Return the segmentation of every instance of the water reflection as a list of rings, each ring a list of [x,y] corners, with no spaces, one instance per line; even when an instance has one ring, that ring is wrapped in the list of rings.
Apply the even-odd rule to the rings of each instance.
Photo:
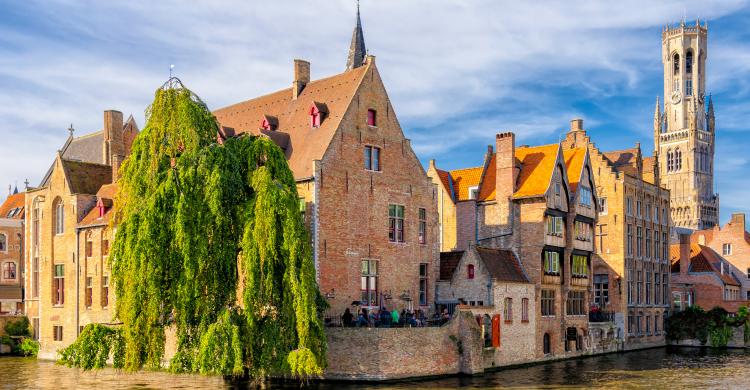
[[[390,389],[423,388],[435,389],[460,387],[481,388],[653,388],[749,388],[747,376],[750,372],[750,353],[740,350],[718,351],[694,349],[675,349],[660,348],[635,352],[607,355],[590,358],[555,362],[541,365],[502,370],[475,377],[454,377],[383,384],[315,383],[308,386],[314,389]],[[248,383],[226,383],[221,378],[190,375],[175,375],[159,372],[129,374],[110,369],[93,372],[85,372],[60,366],[53,363],[21,358],[0,358],[0,389],[30,388],[54,389],[100,388],[109,390],[124,389],[250,388]],[[299,388],[297,384],[276,384],[270,387]]]

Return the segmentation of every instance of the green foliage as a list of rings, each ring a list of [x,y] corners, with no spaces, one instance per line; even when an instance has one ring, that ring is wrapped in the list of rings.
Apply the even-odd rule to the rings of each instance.
[[[122,355],[121,341],[122,337],[121,331],[101,324],[87,324],[75,342],[59,352],[61,357],[59,362],[71,367],[79,367],[85,370],[94,369],[100,369],[106,367],[107,361],[111,356],[113,359],[113,366],[116,368],[122,368],[122,360],[117,358],[118,355]]]
[[[198,97],[184,87],[156,90],[154,101],[147,111],[147,125],[134,142],[131,154],[122,166],[114,220],[117,230],[110,258],[116,297],[116,316],[123,324],[116,337],[79,337],[87,343],[103,343],[107,346],[86,345],[97,352],[83,353],[81,348],[68,350],[65,362],[84,368],[98,368],[102,351],[114,350],[113,359],[129,371],[159,367],[164,356],[165,326],[175,326],[177,337],[177,352],[170,362],[172,372],[195,372],[236,376],[247,372],[258,380],[273,374],[306,377],[320,374],[325,366],[325,337],[319,315],[320,295],[316,284],[309,240],[299,212],[296,184],[283,152],[267,138],[243,136],[217,144],[218,123]]]
[[[39,349],[39,343],[31,338],[24,338],[18,346],[18,353],[23,356],[37,356]]]
[[[18,320],[14,321],[9,321],[5,324],[4,329],[6,333],[10,336],[22,336],[31,337],[31,327],[28,318],[24,316]]]
[[[741,307],[735,316],[730,316],[728,312],[722,308],[716,307],[706,312],[698,306],[691,306],[685,310],[674,314],[668,318],[667,325],[667,336],[670,340],[697,339],[703,344],[709,343],[713,347],[726,347],[733,333],[733,328],[742,326],[744,330],[745,340],[747,342],[750,335],[750,319],[748,316],[748,309],[745,307]]]

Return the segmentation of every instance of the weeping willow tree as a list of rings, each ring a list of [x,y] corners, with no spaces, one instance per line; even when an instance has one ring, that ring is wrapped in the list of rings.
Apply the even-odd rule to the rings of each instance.
[[[250,375],[256,378],[280,375],[307,377],[321,374],[325,364],[325,338],[318,310],[319,293],[315,280],[310,246],[300,213],[295,181],[282,151],[267,138],[242,136],[217,144],[218,125],[216,119],[201,100],[177,80],[171,80],[156,92],[154,101],[147,111],[147,125],[134,142],[130,157],[123,163],[113,222],[117,227],[112,250],[112,277],[115,284],[116,316],[122,323],[114,359],[127,370],[161,367],[165,351],[165,329],[173,325],[177,335],[177,352],[168,364],[171,371],[229,375]],[[97,366],[80,363],[100,359],[103,348],[90,348],[95,357],[75,343],[63,355],[63,363],[84,368]]]

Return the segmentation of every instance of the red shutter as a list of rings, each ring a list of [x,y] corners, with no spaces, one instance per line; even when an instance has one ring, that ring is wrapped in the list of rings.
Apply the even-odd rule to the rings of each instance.
[[[469,264],[467,268],[467,275],[468,279],[474,279],[474,266],[473,264]]]
[[[500,348],[500,316],[499,314],[495,314],[492,319],[492,346],[496,348]]]
[[[376,111],[372,109],[368,109],[368,111],[367,124],[370,126],[376,126]]]

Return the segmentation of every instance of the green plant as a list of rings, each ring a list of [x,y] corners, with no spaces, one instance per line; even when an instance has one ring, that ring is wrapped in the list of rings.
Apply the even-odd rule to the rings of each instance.
[[[20,355],[25,356],[37,356],[39,349],[39,343],[31,338],[24,338],[18,347],[18,351]]]
[[[24,316],[19,319],[15,321],[9,321],[5,324],[4,329],[6,333],[10,336],[24,336],[28,337],[31,336],[31,330],[30,323],[27,317]]]
[[[723,326],[719,327],[714,327],[709,331],[710,343],[711,346],[717,348],[722,348],[727,346],[728,342],[732,335],[732,329],[728,326]]]
[[[61,357],[59,362],[68,366],[82,368],[86,370],[91,369],[98,369],[106,367],[107,361],[112,355],[116,356],[119,351],[117,351],[117,346],[122,336],[119,330],[100,324],[87,324],[75,342],[59,352]],[[123,366],[115,360],[114,365],[117,369]]]

